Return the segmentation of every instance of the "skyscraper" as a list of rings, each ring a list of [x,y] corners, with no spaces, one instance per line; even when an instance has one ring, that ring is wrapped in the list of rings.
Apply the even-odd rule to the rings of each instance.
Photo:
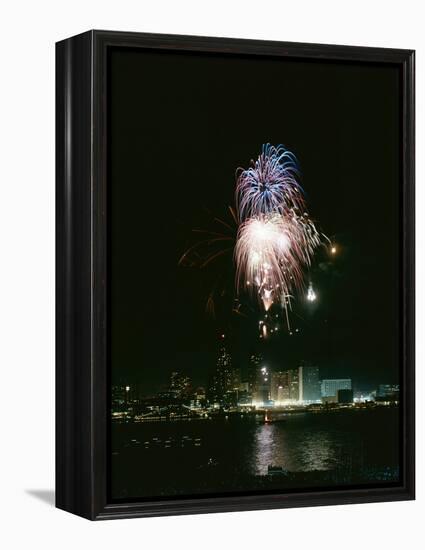
[[[282,371],[275,371],[271,373],[270,380],[270,398],[277,404],[281,404],[285,402],[297,402],[300,398],[300,373],[299,368]]]
[[[271,392],[270,390],[271,399],[277,403],[281,403],[289,400],[289,376],[288,371],[276,371],[271,373]]]
[[[227,392],[233,390],[234,382],[234,373],[232,369],[232,362],[231,357],[223,344],[219,350],[216,364],[216,368],[211,379],[209,390],[209,399],[213,402],[222,403]]]
[[[287,402],[315,402],[320,400],[321,395],[320,388],[319,371],[318,367],[312,366],[303,362],[298,368],[285,371],[276,371],[271,374],[271,386],[270,391],[271,399],[278,403]]]
[[[250,358],[248,366],[247,378],[248,386],[248,392],[251,396],[253,398],[256,390],[257,374],[260,368],[261,368],[262,358],[261,354],[257,353],[253,353]]]
[[[271,373],[267,366],[262,366],[257,369],[256,385],[255,383],[254,401],[258,404],[261,405],[267,404],[270,400],[271,386]]]
[[[312,402],[319,401],[321,397],[321,390],[319,372],[319,368],[303,362],[299,368],[300,391],[299,394],[299,400],[305,402]]]
[[[289,401],[300,401],[300,387],[299,368],[296,369],[292,369],[288,371]],[[302,393],[302,387],[301,390]]]

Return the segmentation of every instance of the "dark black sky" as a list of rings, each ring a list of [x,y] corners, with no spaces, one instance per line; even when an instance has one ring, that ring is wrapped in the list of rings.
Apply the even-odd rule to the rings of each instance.
[[[215,322],[205,316],[206,291],[219,274],[227,276],[229,298],[232,292],[232,258],[204,272],[177,266],[178,258],[194,240],[193,227],[210,227],[213,216],[226,216],[226,206],[234,204],[235,170],[258,156],[262,143],[283,144],[298,156],[310,213],[326,234],[335,238],[339,254],[331,261],[325,253],[319,254],[311,275],[319,298],[313,309],[300,299],[292,320],[299,333],[274,339],[263,352],[273,366],[290,367],[303,358],[320,365],[323,376],[352,376],[359,386],[398,380],[399,227],[398,223],[400,183],[399,104],[399,68],[365,64],[344,64],[183,53],[143,52],[115,49],[110,56],[110,180],[110,306],[112,379],[139,383],[147,393],[165,381],[171,369],[185,370],[200,384],[215,361],[218,334],[224,331],[236,365],[244,367],[248,354],[258,346],[255,327],[259,317],[253,312],[250,319],[231,315],[225,299]]]

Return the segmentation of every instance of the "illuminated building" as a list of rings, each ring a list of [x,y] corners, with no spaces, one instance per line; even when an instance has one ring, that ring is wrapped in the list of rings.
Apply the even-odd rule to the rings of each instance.
[[[300,401],[300,387],[299,368],[296,369],[292,369],[288,371],[289,401]]]
[[[384,384],[380,384],[376,393],[375,401],[378,403],[395,402],[399,402],[399,385]]]
[[[378,398],[397,397],[398,397],[399,393],[399,385],[384,384],[380,384],[377,391],[376,395]]]
[[[198,409],[202,407],[205,403],[206,397],[205,389],[202,387],[198,387],[193,393],[190,403],[191,408]]]
[[[111,397],[112,407],[113,410],[118,410],[126,403],[127,399],[127,397],[126,386],[122,385],[113,385],[111,394],[112,393]]]
[[[261,368],[262,358],[261,354],[257,353],[253,353],[250,358],[248,369],[247,378],[248,388],[248,392],[251,396],[251,398],[254,396],[256,388],[257,376],[257,371]]]
[[[321,383],[321,394],[322,398],[325,397],[337,397],[337,392],[344,389],[351,390],[352,388],[352,383],[351,379],[323,379]]]
[[[124,385],[113,385],[111,389],[111,405],[112,413],[116,413],[120,412],[128,414],[137,409],[138,405],[140,404],[140,400],[138,392],[136,386]]]
[[[296,369],[292,369],[285,371],[277,371],[271,374],[271,390],[270,392],[271,398],[277,404],[281,404],[291,402],[298,402],[300,398],[300,372],[298,368]]]
[[[172,397],[177,398],[182,398],[186,396],[190,393],[191,387],[191,380],[189,377],[182,375],[179,371],[175,371],[171,373],[170,384],[170,393]]]
[[[231,374],[230,386],[231,387],[227,388],[233,391],[240,391],[241,389],[242,382],[241,381],[241,373],[240,369],[236,368],[233,368]]]
[[[276,371],[271,373],[271,399],[276,403],[281,403],[289,400],[289,376],[288,371]]]
[[[226,394],[234,391],[235,379],[235,374],[232,368],[232,362],[230,354],[227,352],[226,348],[223,344],[219,350],[216,367],[211,379],[208,391],[208,397],[211,402],[216,403],[223,403],[226,399]]]
[[[256,385],[255,383],[254,401],[261,406],[269,403],[271,396],[271,373],[267,366],[262,366],[257,369]]]
[[[280,404],[287,402],[297,403],[308,402],[316,402],[320,400],[321,396],[320,388],[319,371],[318,367],[309,365],[303,362],[298,368],[285,371],[277,371],[272,373],[271,378],[271,398],[275,403]]]
[[[320,368],[303,363],[299,368],[299,385],[300,389],[299,394],[299,401],[307,402],[318,402],[321,398],[321,389],[319,371]]]
[[[244,406],[248,406],[252,405],[252,395],[250,391],[250,384],[246,381],[244,382],[240,382],[237,392],[237,404],[240,405]]]

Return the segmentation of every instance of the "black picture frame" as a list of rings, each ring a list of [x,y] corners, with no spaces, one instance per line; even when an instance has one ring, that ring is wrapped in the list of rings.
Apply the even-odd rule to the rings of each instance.
[[[325,45],[105,31],[92,30],[57,43],[56,48],[56,324],[56,507],[92,520],[200,513],[404,500],[414,499],[415,472],[414,302],[414,51],[408,50]],[[114,504],[108,501],[107,492],[108,459],[107,455],[108,393],[107,350],[108,335],[107,312],[108,259],[107,254],[108,222],[107,165],[107,54],[110,47],[206,52],[260,56],[389,64],[399,65],[402,113],[401,127],[402,159],[401,191],[403,239],[401,243],[402,275],[401,363],[402,457],[400,485],[375,488],[325,490],[290,493],[161,500]]]

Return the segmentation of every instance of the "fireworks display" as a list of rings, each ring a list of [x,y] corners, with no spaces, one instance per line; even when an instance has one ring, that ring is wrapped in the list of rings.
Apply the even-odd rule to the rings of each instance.
[[[274,303],[281,305],[284,311],[289,329],[288,310],[291,306],[291,300],[294,290],[300,290],[304,284],[304,269],[310,266],[315,249],[321,244],[321,236],[307,213],[303,190],[297,180],[299,170],[295,156],[281,145],[275,147],[266,143],[257,159],[248,170],[239,170],[236,188],[237,211],[240,223],[235,249],[236,277],[236,286],[239,292],[243,290],[256,295],[267,313]],[[265,325],[262,325],[262,337],[266,336]]]
[[[310,270],[314,253],[324,240],[331,241],[318,231],[307,211],[304,192],[299,182],[300,172],[296,156],[281,145],[264,144],[257,160],[247,169],[238,168],[235,194],[236,210],[229,206],[231,217],[229,222],[217,217],[213,218],[214,226],[210,229],[193,229],[194,233],[204,236],[186,251],[180,259],[180,265],[203,268],[219,261],[225,261],[233,254],[235,274],[237,296],[234,300],[233,312],[241,313],[242,303],[248,304],[241,296],[246,295],[256,299],[263,311],[259,325],[259,335],[261,339],[280,331],[280,318],[285,321],[290,335],[293,334],[288,316],[296,293],[306,292],[307,301],[311,303],[317,299],[310,280],[307,291],[305,283],[305,272]],[[226,296],[224,273],[228,270],[223,263],[207,299],[206,310],[214,316],[216,298]],[[336,247],[333,243],[329,253],[336,254]]]

